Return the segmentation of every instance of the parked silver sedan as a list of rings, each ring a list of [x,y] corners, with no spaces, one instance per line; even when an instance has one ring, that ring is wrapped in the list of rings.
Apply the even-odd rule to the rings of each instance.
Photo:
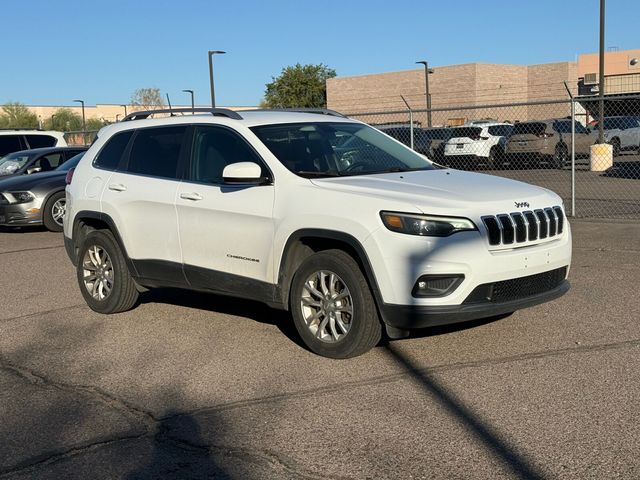
[[[0,180],[0,226],[13,226],[44,225],[48,230],[57,232],[62,230],[66,204],[65,191],[65,179],[68,171],[77,165],[84,152],[81,152],[52,171],[18,176]]]

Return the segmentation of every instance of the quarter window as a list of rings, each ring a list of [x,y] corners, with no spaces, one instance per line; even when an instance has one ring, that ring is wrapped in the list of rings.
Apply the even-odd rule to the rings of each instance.
[[[30,148],[38,148],[51,147],[56,145],[57,139],[49,135],[25,135]]]
[[[96,159],[94,161],[94,166],[102,169],[111,170],[115,170],[124,154],[125,150],[133,132],[132,130],[116,134],[107,141],[107,143],[98,154]]]
[[[240,162],[253,162],[262,166],[262,176],[266,177],[268,174],[259,157],[240,136],[224,128],[212,127],[197,127],[195,133],[193,143],[193,151],[189,175],[189,179],[197,182],[218,184],[223,183],[223,170],[228,165]]]

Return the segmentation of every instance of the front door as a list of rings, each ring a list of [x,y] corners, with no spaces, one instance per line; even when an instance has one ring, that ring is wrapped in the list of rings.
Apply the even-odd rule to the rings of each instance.
[[[194,131],[190,164],[184,180],[179,186],[176,199],[179,235],[186,277],[192,286],[230,293],[242,293],[248,297],[264,299],[273,285],[274,279],[272,260],[274,187],[271,181],[263,185],[226,185],[221,177],[225,166],[233,163],[250,161],[262,165],[264,177],[271,177],[261,158],[241,135],[233,130],[220,126],[197,126]]]

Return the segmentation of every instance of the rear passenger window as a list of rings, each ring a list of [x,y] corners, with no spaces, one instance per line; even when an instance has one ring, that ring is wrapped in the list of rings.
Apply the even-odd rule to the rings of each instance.
[[[8,154],[14,152],[18,151],[23,150],[20,139],[20,135],[0,135],[0,157]]]
[[[108,170],[115,170],[118,166],[133,132],[132,130],[116,134],[107,141],[107,143],[98,154],[97,158],[94,161],[94,166]]]
[[[34,149],[35,148],[39,148],[50,147],[55,146],[57,142],[56,138],[49,135],[25,135],[30,148]]]
[[[177,168],[182,144],[187,130],[187,126],[172,127],[150,128],[138,130],[133,142],[127,168],[127,172],[167,178],[177,178]]]

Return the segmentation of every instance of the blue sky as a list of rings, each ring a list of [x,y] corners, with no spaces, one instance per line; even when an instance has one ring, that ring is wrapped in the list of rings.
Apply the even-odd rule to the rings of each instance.
[[[83,0],[25,0],[4,2],[2,22],[0,102],[17,101],[33,105],[71,104],[72,99],[83,98],[87,104],[127,102],[136,88],[159,87],[176,104],[189,102],[182,88],[196,91],[196,103],[205,104],[209,101],[207,50],[226,50],[228,54],[215,58],[216,97],[218,105],[257,105],[264,93],[264,86],[286,66],[297,63],[323,63],[335,69],[339,75],[356,75],[415,68],[414,61],[425,58],[434,66],[474,62],[527,64],[574,60],[578,53],[597,52],[599,0],[457,0],[453,1],[411,0],[172,0],[105,0],[98,2]],[[607,45],[622,49],[640,48],[638,29],[640,0],[607,0]]]

